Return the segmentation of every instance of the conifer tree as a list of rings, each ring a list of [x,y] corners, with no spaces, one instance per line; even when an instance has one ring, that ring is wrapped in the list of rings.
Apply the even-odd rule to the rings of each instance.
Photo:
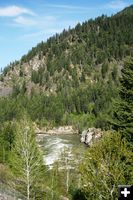
[[[130,59],[126,60],[124,67],[122,70],[122,76],[120,82],[121,84],[119,92],[119,97],[120,97],[115,106],[114,116],[115,118],[115,123],[114,127],[115,129],[120,131],[130,142],[133,142],[133,58],[128,58]]]

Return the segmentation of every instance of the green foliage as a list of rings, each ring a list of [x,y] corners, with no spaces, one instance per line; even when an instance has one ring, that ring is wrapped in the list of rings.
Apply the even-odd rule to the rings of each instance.
[[[122,70],[122,76],[120,82],[121,83],[119,93],[119,98],[115,106],[114,114],[115,120],[114,124],[114,128],[118,130],[123,133],[126,138],[131,142],[133,143],[133,59],[131,58],[129,58],[125,63],[124,67]]]
[[[9,157],[14,141],[15,130],[15,126],[14,126],[13,122],[8,121],[10,122],[6,122],[2,124],[1,123],[0,130],[0,163],[8,163],[9,159]]]
[[[112,78],[116,83],[118,76],[118,71],[117,66],[114,66],[113,69],[112,74]]]
[[[80,199],[85,200],[86,200],[84,193],[79,189],[75,191],[74,192],[72,198],[72,200],[82,200]]]
[[[48,122],[54,125],[72,124],[77,126],[75,127],[81,127],[94,126],[99,127],[103,129],[108,129],[108,122],[106,119],[102,124],[102,118],[103,120],[105,115],[108,120],[112,114],[112,99],[116,98],[117,94],[117,91],[113,82],[109,82],[104,85],[101,80],[94,84],[88,83],[88,85],[84,84],[74,89],[71,87],[66,85],[65,81],[63,81],[63,86],[60,85],[61,89],[55,94],[51,94],[49,95],[41,93],[41,94],[32,93],[32,96],[28,97],[26,93],[27,87],[25,82],[23,82],[22,88],[18,87],[15,87],[12,96],[13,97],[3,98],[0,99],[0,121],[2,122],[15,119],[20,119],[25,111],[30,116],[33,121],[40,122],[40,124],[48,124]]]
[[[2,182],[2,185],[9,183],[7,184],[10,185],[10,181],[12,180],[13,176],[11,172],[11,171],[8,166],[1,164],[0,165],[0,185]]]
[[[105,79],[106,74],[108,71],[108,63],[104,63],[102,66],[101,71],[103,79],[104,77]]]
[[[15,176],[14,180],[15,188],[18,191],[25,195],[27,200],[31,199],[36,196],[41,192],[40,187],[42,188],[43,186],[42,182],[45,171],[46,170],[43,164],[43,161],[41,153],[37,146],[34,133],[33,126],[31,122],[28,118],[24,116],[22,120],[17,123],[16,124],[15,140],[14,143],[10,157],[10,166]]]
[[[9,97],[7,98],[0,98],[0,123],[2,123],[6,121],[10,121],[17,118],[18,119],[19,119],[23,111],[23,107],[21,105],[20,101],[16,98]]]
[[[124,139],[123,141],[120,135],[121,134],[114,132],[116,133],[106,133],[100,141],[94,144],[88,149],[84,159],[83,160],[80,169],[82,180],[82,191],[85,195],[88,200],[93,200],[108,199],[113,200],[118,198],[118,189],[117,189],[119,184],[127,185],[132,183],[133,176],[132,165],[132,161],[133,153],[130,148],[129,150],[128,144]]]

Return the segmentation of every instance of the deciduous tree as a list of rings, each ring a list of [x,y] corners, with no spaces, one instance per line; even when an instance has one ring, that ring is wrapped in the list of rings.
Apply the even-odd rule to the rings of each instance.
[[[43,178],[44,174],[44,168],[41,154],[37,146],[35,139],[34,130],[33,130],[31,122],[26,119],[22,119],[19,123],[16,124],[16,135],[13,150],[12,148],[11,162],[11,166],[13,171],[17,178],[18,179],[14,182],[17,182],[16,187],[21,193],[25,194],[27,200],[32,199],[33,195],[36,196],[36,189],[38,190],[39,181],[41,180],[39,177]],[[42,173],[43,171],[43,176],[41,177]]]

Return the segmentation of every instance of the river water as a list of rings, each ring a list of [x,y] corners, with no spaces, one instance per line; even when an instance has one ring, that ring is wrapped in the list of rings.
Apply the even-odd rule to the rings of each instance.
[[[81,142],[80,144],[80,136],[76,134],[64,134],[60,135],[62,134],[58,135],[49,135],[45,136],[41,142],[40,143],[42,147],[44,154],[44,161],[46,165],[50,166],[54,165],[52,164],[59,159],[62,153],[65,149],[65,158],[68,159],[72,158],[74,156],[73,154],[73,150],[74,152],[78,151],[78,155],[84,151],[85,147]]]

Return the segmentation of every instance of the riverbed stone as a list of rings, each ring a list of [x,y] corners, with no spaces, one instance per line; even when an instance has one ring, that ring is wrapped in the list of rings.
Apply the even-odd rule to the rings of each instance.
[[[80,141],[83,143],[85,143],[86,138],[87,130],[84,130],[81,135],[81,137]]]

